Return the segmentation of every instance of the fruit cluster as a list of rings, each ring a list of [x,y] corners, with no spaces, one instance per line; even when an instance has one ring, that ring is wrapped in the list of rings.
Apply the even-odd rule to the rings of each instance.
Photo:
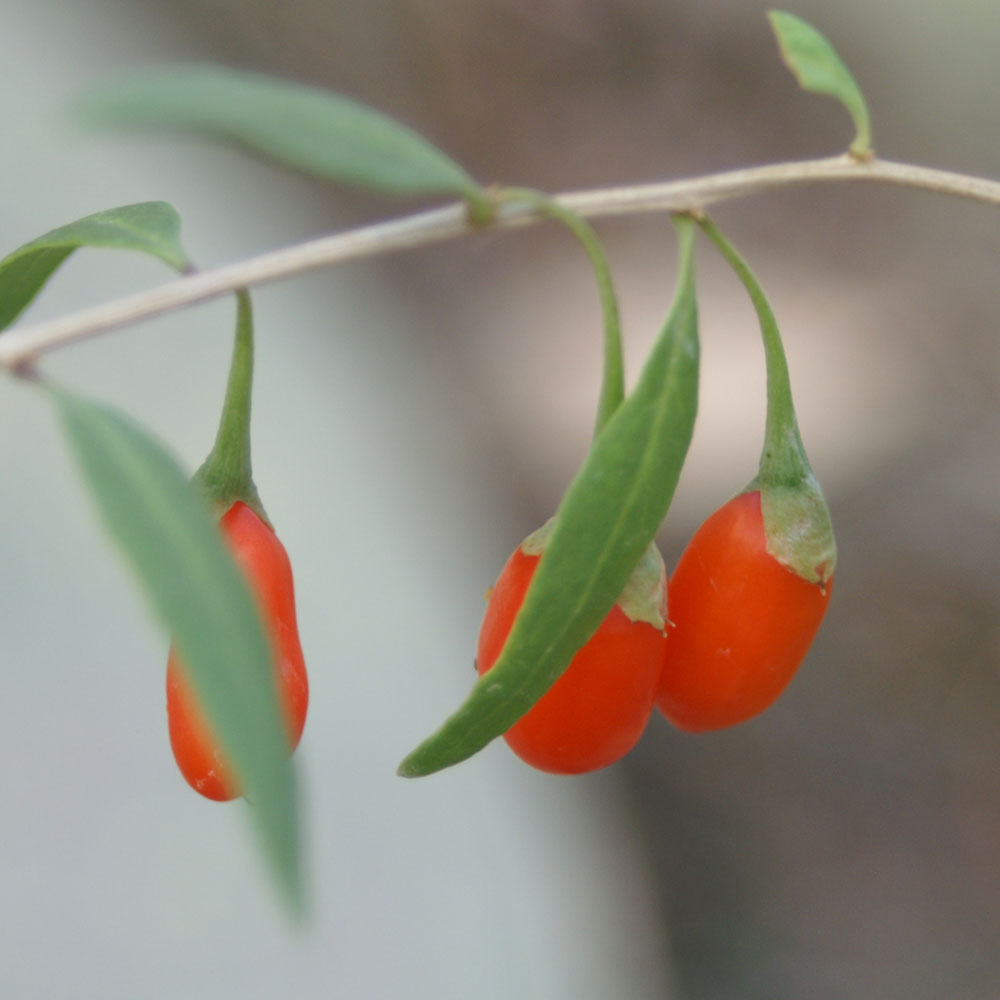
[[[802,445],[794,410],[785,354],[774,315],[750,268],[707,217],[695,218],[744,284],[759,317],[767,370],[767,421],[757,477],[705,521],[682,554],[669,581],[652,538],[668,510],[690,440],[697,406],[698,340],[692,257],[693,220],[677,219],[681,257],[678,288],[667,322],[630,397],[621,392],[620,341],[615,330],[605,330],[605,376],[594,444],[553,519],[515,550],[491,592],[477,647],[480,681],[462,708],[400,765],[403,775],[427,774],[465,758],[502,733],[517,755],[541,770],[565,774],[587,772],[618,760],[638,742],[655,705],[675,726],[688,731],[714,730],[744,722],[770,706],[787,686],[813,641],[829,602],[837,554],[829,512]]]
[[[660,562],[660,611],[665,627],[632,615],[618,602],[551,688],[504,736],[518,757],[541,770],[562,774],[584,773],[614,763],[634,747],[645,728],[655,704],[674,725],[689,731],[712,730],[744,722],[770,706],[790,682],[819,628],[831,594],[832,576],[817,584],[804,579],[768,553],[759,490],[734,496],[702,524],[682,554],[668,585]],[[479,637],[477,667],[481,675],[494,666],[540,558],[520,547],[513,553],[492,590]]]

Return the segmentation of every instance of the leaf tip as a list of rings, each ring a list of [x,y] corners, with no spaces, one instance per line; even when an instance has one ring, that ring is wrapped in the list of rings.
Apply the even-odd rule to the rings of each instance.
[[[312,908],[309,896],[305,888],[304,880],[298,876],[294,882],[289,885],[285,894],[286,910],[293,927],[297,929],[304,929],[310,924],[312,913]]]
[[[419,765],[418,751],[414,751],[407,756],[399,765],[397,769],[397,776],[404,778],[415,778],[424,776],[429,772]]]

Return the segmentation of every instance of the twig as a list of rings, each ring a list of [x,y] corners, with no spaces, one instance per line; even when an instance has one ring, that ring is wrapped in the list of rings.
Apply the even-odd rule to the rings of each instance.
[[[0,367],[16,372],[30,367],[43,352],[144,319],[241,289],[330,265],[425,246],[478,231],[467,219],[463,204],[455,204],[295,245],[207,271],[195,273],[142,292],[46,322],[13,329],[0,338]],[[678,181],[571,193],[555,196],[558,202],[584,216],[593,218],[663,211],[678,212],[699,210],[709,204],[796,184],[836,181],[873,181],[971,199],[1000,206],[1000,182],[912,165],[845,155],[832,158],[761,166]],[[545,217],[520,205],[501,205],[491,228],[504,228],[541,221]]]

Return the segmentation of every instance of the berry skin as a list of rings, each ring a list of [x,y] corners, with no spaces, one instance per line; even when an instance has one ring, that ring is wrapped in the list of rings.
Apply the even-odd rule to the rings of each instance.
[[[805,656],[823,619],[832,592],[832,576],[822,585],[809,582],[777,561],[768,551],[758,491],[736,496],[711,515],[696,532],[679,560],[670,581],[670,616],[669,639],[656,705],[672,723],[688,731],[712,730],[743,722],[769,707],[787,686]]]
[[[505,733],[505,741],[522,760],[538,769],[557,774],[577,774],[602,768],[620,759],[635,745],[649,720],[664,656],[664,631],[645,621],[632,621],[617,603],[587,643],[577,653],[566,670],[540,700]],[[495,665],[541,556],[517,549],[505,565],[490,595],[478,642],[477,669],[481,676]],[[661,570],[660,613],[666,616],[666,589]]]
[[[258,600],[274,650],[274,667],[291,753],[300,741],[308,706],[308,681],[297,629],[291,568],[285,549],[271,528],[243,502],[235,502],[219,522],[220,531]],[[188,783],[203,796],[216,801],[232,800],[242,794],[235,777],[207,724],[178,655],[171,648],[167,672],[167,708],[170,742],[177,764]]]

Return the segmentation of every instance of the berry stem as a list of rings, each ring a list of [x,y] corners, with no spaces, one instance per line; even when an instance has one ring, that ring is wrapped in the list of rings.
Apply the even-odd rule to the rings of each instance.
[[[758,481],[773,484],[794,485],[811,477],[811,468],[801,439],[794,408],[786,356],[776,318],[758,281],[744,259],[708,217],[702,216],[697,220],[702,229],[720,251],[746,288],[758,317],[765,352],[767,379],[767,412],[764,444],[760,462]]]
[[[787,362],[777,322],[761,286],[743,258],[707,217],[698,214],[697,221],[731,266],[747,290],[758,316],[765,353],[767,376],[767,412],[764,442],[757,475],[743,492],[759,490],[768,551],[777,561],[809,582],[824,587],[833,574],[836,563],[836,547],[831,519],[821,488],[813,473],[801,439],[794,408]]]
[[[195,481],[215,504],[224,511],[237,501],[243,501],[269,524],[252,477],[250,428],[254,352],[252,308],[247,290],[237,290],[237,319],[231,364],[221,418],[214,446],[195,476]]]
[[[526,204],[538,212],[564,224],[576,237],[588,255],[595,277],[602,308],[603,324],[603,374],[594,434],[595,438],[624,399],[624,366],[618,303],[609,266],[602,246],[593,228],[577,214],[542,192],[520,188],[507,188],[500,192],[499,201]]]

